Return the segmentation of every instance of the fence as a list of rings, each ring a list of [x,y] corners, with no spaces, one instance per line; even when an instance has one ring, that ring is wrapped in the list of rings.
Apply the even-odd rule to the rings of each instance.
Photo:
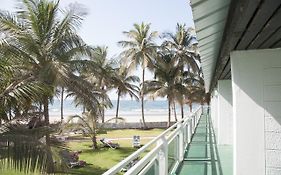
[[[186,147],[190,142],[194,132],[203,110],[200,106],[195,112],[181,120],[170,127],[157,137],[142,147],[122,161],[103,174],[106,175],[115,175],[123,169],[129,164],[136,159],[140,157],[147,150],[151,149],[147,154],[138,161],[135,165],[128,169],[125,175],[157,175],[159,174],[164,175],[173,174],[176,170],[180,163],[184,157],[184,151]]]

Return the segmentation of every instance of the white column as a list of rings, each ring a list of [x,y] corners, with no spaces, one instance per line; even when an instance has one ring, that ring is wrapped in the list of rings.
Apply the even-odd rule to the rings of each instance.
[[[183,161],[184,157],[184,148],[185,150],[184,145],[185,147],[184,138],[184,129],[182,123],[180,123],[176,126],[181,129],[179,131],[179,136],[178,140],[179,138],[178,147],[178,160],[179,162]],[[175,149],[177,149],[176,147]]]
[[[232,86],[233,93],[234,139],[234,175],[274,175],[281,174],[281,91],[281,49],[270,49],[266,50],[236,51],[230,54],[231,60]]]
[[[158,174],[168,175],[168,143],[164,135],[161,139],[162,140],[159,140],[157,144],[163,145],[162,146],[158,154]]]
[[[217,91],[215,91],[217,90],[213,91],[211,101],[211,116],[213,125],[215,132],[216,133],[217,133],[218,123],[218,102]]]
[[[233,142],[233,128],[232,101],[232,91],[231,80],[219,80],[218,83],[218,110],[217,129],[217,136],[218,144],[232,144]]]

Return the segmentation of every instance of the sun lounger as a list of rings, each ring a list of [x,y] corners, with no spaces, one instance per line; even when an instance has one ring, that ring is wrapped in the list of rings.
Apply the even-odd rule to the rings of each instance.
[[[105,147],[109,147],[113,149],[119,148],[120,147],[118,143],[114,143],[110,140],[103,138],[101,138],[100,141],[103,145]]]

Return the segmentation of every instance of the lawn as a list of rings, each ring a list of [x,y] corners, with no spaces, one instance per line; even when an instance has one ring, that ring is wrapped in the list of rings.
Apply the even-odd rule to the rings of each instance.
[[[67,144],[70,149],[74,151],[80,150],[83,152],[79,156],[80,160],[83,160],[90,164],[85,167],[76,169],[71,169],[69,173],[71,174],[84,175],[90,174],[93,175],[99,175],[101,174],[125,158],[138,149],[132,148],[132,140],[126,139],[118,139],[119,138],[131,138],[135,135],[139,135],[141,138],[141,144],[144,144],[152,140],[144,137],[153,137],[158,135],[165,130],[161,129],[143,130],[127,129],[122,130],[114,130],[110,131],[106,134],[102,134],[98,135],[98,138],[104,138],[102,137],[113,139],[117,139],[119,140],[113,141],[120,144],[120,149],[101,148],[97,150],[92,150],[91,145],[91,141],[87,141],[85,140],[81,141],[77,140],[69,141]]]
[[[141,144],[144,145],[152,139],[144,137],[153,137],[157,136],[165,130],[163,129],[140,130],[134,129],[125,129],[123,130],[116,130],[108,131],[107,134],[102,134],[98,135],[98,139],[101,138],[117,139],[113,141],[119,143],[120,148],[116,149],[104,148],[101,147],[97,150],[93,150],[91,146],[92,143],[89,138],[82,137],[81,135],[74,136],[70,138],[70,140],[66,142],[66,146],[73,151],[81,151],[83,152],[79,155],[79,159],[87,162],[86,166],[81,168],[77,168],[69,169],[68,172],[62,173],[63,175],[67,174],[82,175],[100,175],[113,166],[137,150],[137,149],[132,147],[132,139],[127,139],[132,137],[135,135],[139,135],[141,139]],[[12,169],[0,169],[0,175],[24,175],[24,172],[15,171]],[[38,172],[34,172],[33,175],[38,175]],[[60,172],[55,174],[61,174]],[[145,153],[141,155],[142,157]]]

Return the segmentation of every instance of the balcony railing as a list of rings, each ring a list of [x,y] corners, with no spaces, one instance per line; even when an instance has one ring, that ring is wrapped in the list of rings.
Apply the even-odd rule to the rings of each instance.
[[[113,167],[104,173],[104,175],[114,175],[118,173],[134,160],[140,157],[147,151],[150,150],[147,154],[138,161],[135,165],[128,169],[125,175],[139,175],[156,174],[166,175],[175,173],[181,161],[183,161],[184,155],[184,151],[186,147],[190,142],[194,132],[203,110],[200,106],[195,112],[174,124],[157,137],[155,138],[145,145]]]

